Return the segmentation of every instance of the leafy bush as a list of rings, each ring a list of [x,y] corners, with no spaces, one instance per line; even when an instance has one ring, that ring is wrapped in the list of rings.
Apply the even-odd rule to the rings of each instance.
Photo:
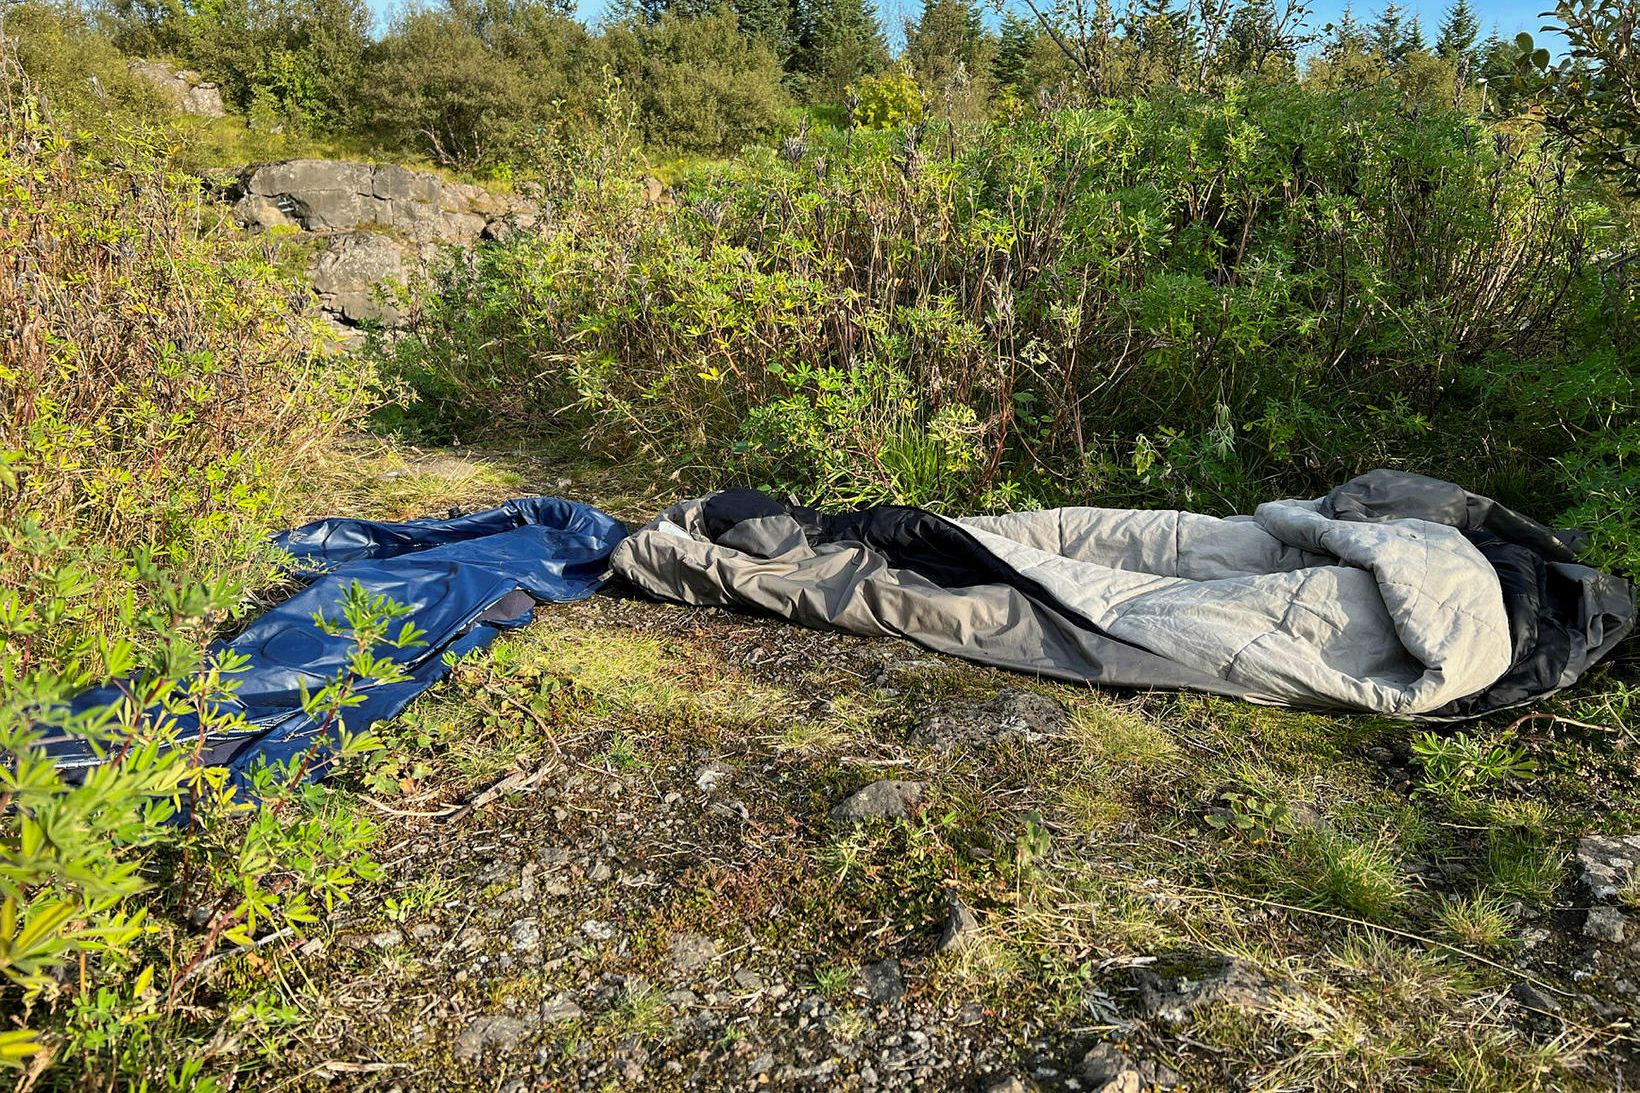
[[[612,27],[605,33],[613,70],[635,98],[645,143],[654,149],[698,153],[730,153],[770,134],[781,122],[792,104],[782,87],[782,68],[766,45],[741,34],[733,9],[723,5],[713,13],[692,18],[663,15],[656,23]]]
[[[599,60],[582,25],[542,7],[527,5],[477,5],[456,9],[407,11],[367,56],[368,76],[359,94],[370,126],[382,141],[427,155],[443,165],[469,168],[526,160],[543,130],[554,124],[563,101],[584,102]]]
[[[535,99],[531,82],[516,66],[490,50],[483,40],[449,13],[415,10],[405,13],[393,31],[371,49],[371,79],[362,96],[370,123],[380,134],[395,135],[406,146],[427,152],[436,162],[450,166],[473,167],[500,158],[517,147],[521,130],[542,103]]]
[[[303,784],[304,768],[258,771],[251,786],[267,807],[247,809],[244,792],[194,763],[195,737],[179,738],[176,714],[199,713],[203,729],[230,727],[209,702],[232,687],[233,662],[204,655],[218,628],[245,609],[276,572],[263,538],[283,499],[271,462],[296,466],[305,447],[327,440],[370,399],[369,374],[347,359],[317,357],[304,322],[291,308],[299,288],[188,197],[189,180],[169,175],[147,132],[115,133],[82,150],[40,122],[39,102],[0,40],[0,340],[0,665],[0,966],[7,1008],[26,1022],[0,1035],[0,1063],[12,1066],[44,1049],[96,1086],[192,1084],[200,1062],[188,1060],[189,1017],[203,1001],[201,970],[223,944],[254,944],[313,919],[315,903],[343,898],[349,885],[371,874],[369,825],[336,811],[330,791]],[[99,742],[109,762],[74,779],[62,775],[37,750],[43,732],[71,732]],[[125,678],[128,697],[111,709],[71,713],[61,700],[107,677]],[[364,603],[341,624],[371,646],[388,605]],[[348,702],[358,671],[311,697],[321,721]],[[375,674],[379,663],[363,655],[354,667]]]
[[[286,124],[317,133],[336,133],[351,127],[372,16],[362,0],[219,0],[193,7],[165,0],[114,0],[105,11],[116,43],[129,53],[174,55],[200,70],[220,85],[227,101],[245,113],[259,106]]]
[[[1632,373],[1635,297],[1630,264],[1605,260],[1625,239],[1553,151],[1449,109],[1405,104],[1394,87],[1339,93],[1278,85],[1216,99],[1168,93],[1091,108],[1026,113],[966,136],[936,128],[820,135],[816,146],[752,151],[686,182],[676,211],[658,216],[628,187],[588,188],[561,198],[552,228],[449,271],[401,355],[476,414],[531,405],[574,416],[615,452],[649,451],[703,487],[731,478],[817,497],[1008,505],[1028,500],[1186,503],[1220,511],[1323,488],[1373,465],[1398,465],[1455,478],[1540,513],[1570,506],[1597,480],[1619,513],[1635,482],[1624,439],[1636,418]]]
[[[1609,0],[1561,0],[1549,14],[1557,22],[1546,28],[1564,37],[1568,46],[1557,60],[1526,33],[1517,36],[1517,79],[1523,91],[1538,101],[1544,126],[1574,147],[1587,169],[1607,180],[1629,199],[1640,198],[1640,101],[1635,94],[1640,82],[1640,51],[1635,50],[1640,18],[1633,5]]]
[[[849,97],[853,124],[863,128],[880,129],[896,127],[921,121],[923,105],[921,90],[909,70],[901,64],[883,73],[861,78],[849,87]]]
[[[17,61],[33,82],[36,93],[50,113],[73,118],[77,125],[95,125],[106,113],[155,113],[166,105],[155,88],[130,73],[126,59],[109,39],[95,31],[80,12],[30,0],[5,7],[0,31],[14,43]]]

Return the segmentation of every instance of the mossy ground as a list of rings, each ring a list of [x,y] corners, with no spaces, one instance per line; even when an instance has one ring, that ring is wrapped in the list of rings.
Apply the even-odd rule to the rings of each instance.
[[[1608,1089],[1640,1077],[1633,1026],[1636,952],[1588,942],[1568,853],[1580,832],[1640,830],[1640,785],[1624,658],[1529,718],[1499,717],[1467,732],[1523,749],[1537,767],[1458,794],[1438,792],[1408,745],[1417,727],[1373,718],[1319,716],[1194,695],[1117,694],[1011,676],[926,653],[908,644],[804,631],[774,620],[642,602],[615,588],[584,603],[544,608],[383,730],[386,749],[337,778],[379,823],[384,879],[343,906],[284,957],[244,956],[217,963],[197,1002],[220,1013],[263,1013],[223,1041],[219,1061],[281,1088],[435,1089],[825,1087],[979,1088],[1005,1074],[1048,1088],[1075,1088],[1081,1056],[1099,1041],[1173,1070],[1193,1089]],[[531,492],[566,493],[638,520],[660,506],[615,471],[554,453],[351,451],[330,511],[399,517]],[[1179,951],[1228,953],[1259,967],[1279,988],[1267,1007],[1211,1006],[1180,1027],[1139,1015],[1132,968]],[[923,729],[933,717],[966,715],[1005,691],[1048,695],[1068,712],[1058,732],[940,748]],[[828,811],[851,791],[884,777],[920,781],[926,792],[906,819],[843,830]],[[974,908],[979,934],[961,951],[937,951],[951,896]],[[875,1001],[860,969],[883,959],[899,962],[905,997]],[[1509,993],[1522,980],[1555,1000],[1558,1015],[1534,1014]],[[679,958],[680,939],[707,939],[704,959]]]

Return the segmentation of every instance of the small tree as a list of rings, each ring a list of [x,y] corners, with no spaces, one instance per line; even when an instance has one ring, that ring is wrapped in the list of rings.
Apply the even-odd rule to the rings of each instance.
[[[1479,38],[1480,22],[1467,0],[1456,0],[1446,10],[1441,21],[1435,50],[1437,55],[1446,60],[1455,61],[1471,57]]]
[[[1548,50],[1536,46],[1530,34],[1521,33],[1515,41],[1515,83],[1541,107],[1543,124],[1550,133],[1575,149],[1583,168],[1608,181],[1628,197],[1640,197],[1640,49],[1636,46],[1640,15],[1633,3],[1622,0],[1561,0],[1553,13],[1559,24],[1551,27],[1565,37],[1568,46],[1559,61],[1552,61]]]
[[[314,131],[337,132],[350,126],[360,93],[371,18],[363,0],[305,0],[301,4],[251,0],[219,0],[188,11],[184,33],[163,36],[180,40],[175,52],[221,85],[225,98],[244,111],[259,99],[272,100],[287,117]]]
[[[849,89],[852,106],[852,123],[859,128],[881,129],[917,123],[923,115],[923,100],[919,85],[905,65],[901,64],[888,71],[859,80]]]
[[[782,86],[782,69],[771,51],[762,43],[750,41],[740,32],[735,12],[725,6],[706,16],[687,18],[665,13],[655,25],[631,24],[611,28],[606,33],[614,68],[636,99],[641,129],[646,145],[678,151],[723,154],[774,132],[791,103]]]
[[[862,77],[880,72],[888,65],[889,55],[882,28],[871,0],[807,0],[799,8],[798,48],[795,62],[797,70],[807,78],[809,99],[813,101],[841,101],[849,85]]]
[[[496,159],[517,140],[521,126],[537,105],[524,74],[512,63],[489,48],[473,27],[450,12],[413,11],[403,16],[394,30],[372,49],[365,98],[371,124],[379,132],[425,152],[442,165],[470,168]]]
[[[973,0],[924,0],[919,17],[906,27],[906,47],[903,56],[927,92],[942,96],[957,84],[988,76],[992,44],[985,30],[980,10]]]
[[[1370,40],[1373,49],[1384,61],[1394,67],[1402,61],[1407,51],[1408,22],[1405,9],[1393,0],[1389,0],[1379,14],[1370,31]]]

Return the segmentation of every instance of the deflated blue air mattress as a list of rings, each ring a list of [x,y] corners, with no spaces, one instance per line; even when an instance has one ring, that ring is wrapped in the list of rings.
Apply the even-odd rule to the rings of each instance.
[[[202,762],[243,772],[256,763],[286,762],[308,751],[320,726],[301,711],[302,689],[316,691],[345,668],[353,650],[349,636],[326,634],[314,617],[337,618],[346,591],[355,583],[413,609],[406,619],[425,632],[423,646],[376,650],[404,666],[408,680],[362,688],[363,701],[340,715],[345,728],[354,734],[395,715],[448,671],[448,660],[488,645],[500,630],[526,625],[537,602],[565,602],[589,597],[604,581],[611,550],[627,533],[618,521],[594,507],[554,498],[514,499],[498,508],[459,517],[391,523],[349,519],[322,520],[277,536],[274,541],[296,559],[313,582],[219,646],[249,656],[247,668],[229,677],[238,684],[232,700],[220,704],[224,712],[243,714],[242,726],[207,737]],[[58,733],[43,744],[62,770],[96,766],[105,755],[85,739]],[[69,708],[77,714],[121,701],[121,685],[111,684],[78,695]],[[198,730],[197,717],[181,715],[179,739],[192,741]]]

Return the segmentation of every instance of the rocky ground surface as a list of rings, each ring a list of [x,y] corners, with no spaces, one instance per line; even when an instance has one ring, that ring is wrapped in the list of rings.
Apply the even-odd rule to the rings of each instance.
[[[378,821],[384,877],[293,948],[289,1000],[313,1023],[269,1074],[280,1088],[562,1090],[673,1089],[1025,1090],[1626,1088],[1640,1078],[1634,1021],[1640,1002],[1640,801],[1626,707],[1557,707],[1556,718],[1492,726],[1535,756],[1535,775],[1485,790],[1488,820],[1436,800],[1408,725],[1267,710],[1199,696],[1116,696],[970,667],[897,642],[803,631],[773,620],[654,604],[615,589],[580,604],[548,607],[385,730],[388,749],[341,777]],[[528,467],[517,476],[468,479],[474,504],[557,478]],[[218,988],[232,997],[231,961]]]

